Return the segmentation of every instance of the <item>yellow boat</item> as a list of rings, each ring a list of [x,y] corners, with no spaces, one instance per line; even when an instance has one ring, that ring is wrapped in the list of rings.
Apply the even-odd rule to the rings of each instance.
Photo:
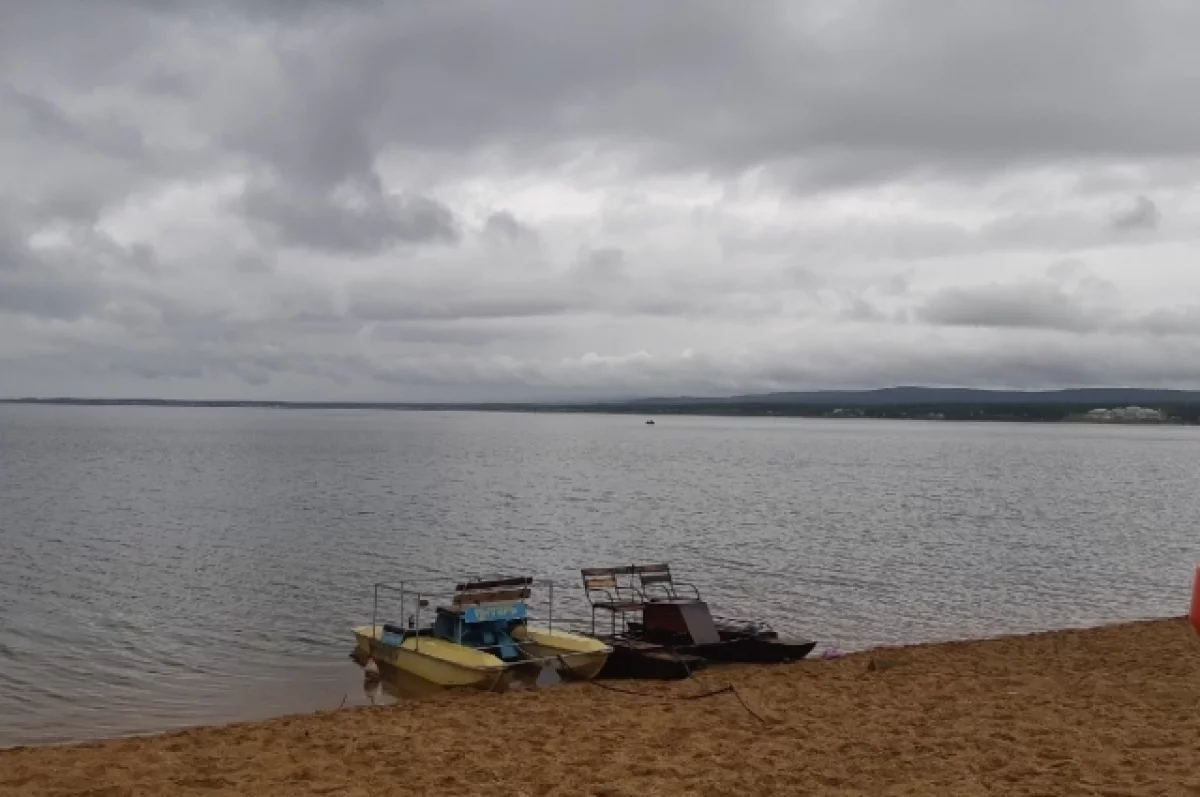
[[[589,680],[597,676],[604,666],[612,650],[611,646],[593,638],[562,631],[543,631],[525,627],[524,631],[527,641],[521,646],[536,659],[553,659],[562,665],[559,670],[569,677],[581,680]]]
[[[434,684],[447,687],[466,686],[494,689],[502,686],[506,671],[512,669],[502,660],[493,654],[427,635],[412,634],[405,636],[395,634],[381,625],[364,625],[353,629],[358,651],[365,656],[372,656],[379,665],[386,665],[408,673]]]
[[[418,611],[410,617],[408,628],[376,621],[353,629],[358,658],[373,657],[377,664],[398,670],[443,687],[473,687],[492,690],[502,690],[520,671],[549,666],[565,678],[587,680],[595,677],[603,668],[613,648],[600,640],[559,630],[536,628],[529,626],[525,601],[530,595],[531,578],[525,577],[470,582],[456,585],[451,606],[437,606],[433,624],[424,628],[417,620],[421,608],[429,604],[419,594],[399,586],[402,605],[406,597],[415,601]],[[397,589],[385,584],[376,584],[376,615],[380,589]]]

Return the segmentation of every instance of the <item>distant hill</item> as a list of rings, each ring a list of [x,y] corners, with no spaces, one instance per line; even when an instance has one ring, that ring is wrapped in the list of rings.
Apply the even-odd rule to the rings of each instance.
[[[1065,405],[1085,407],[1104,407],[1134,405],[1175,405],[1200,403],[1200,391],[1130,388],[1093,388],[1026,391],[898,386],[874,390],[842,391],[781,392],[704,398],[700,397],[651,398],[624,402],[610,402],[618,405],[651,407],[662,406],[715,405],[767,405],[873,407],[927,405]]]
[[[969,408],[987,408],[988,413],[1016,417],[1008,408],[1056,407],[1065,415],[1083,409],[1136,405],[1152,407],[1194,407],[1200,413],[1200,391],[1129,388],[1095,388],[1027,391],[901,386],[880,389],[851,391],[827,390],[800,392],[782,392],[715,397],[692,396],[562,402],[343,402],[183,400],[137,398],[95,399],[73,397],[0,399],[0,403],[27,403],[106,406],[123,405],[171,407],[247,407],[291,409],[459,410],[573,412],[664,412],[736,414],[820,414],[835,408],[860,409],[876,415],[891,408],[941,408],[964,416]]]

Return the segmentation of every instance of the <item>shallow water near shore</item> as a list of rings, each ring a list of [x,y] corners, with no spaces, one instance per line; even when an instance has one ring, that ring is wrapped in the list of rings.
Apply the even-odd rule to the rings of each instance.
[[[878,650],[831,661],[701,671],[694,680],[636,684],[635,695],[578,684],[526,695],[471,692],[437,696],[399,706],[330,711],[81,745],[0,750],[0,796],[57,797],[68,794],[375,794],[383,783],[402,783],[405,795],[620,795],[843,795],[886,794],[947,795],[1194,795],[1200,791],[1200,770],[1195,741],[1200,730],[1200,642],[1184,620],[1174,619],[981,641]]]
[[[1184,613],[1198,551],[1200,432],[1190,428],[663,417],[653,427],[632,416],[11,406],[0,409],[0,745],[98,737],[397,699],[364,692],[361,669],[350,660],[350,625],[370,620],[372,583],[422,571],[452,579],[466,572],[513,572],[555,579],[557,612],[580,617],[578,567],[667,560],[723,613],[767,618],[779,631],[848,650],[878,645],[992,635]]]

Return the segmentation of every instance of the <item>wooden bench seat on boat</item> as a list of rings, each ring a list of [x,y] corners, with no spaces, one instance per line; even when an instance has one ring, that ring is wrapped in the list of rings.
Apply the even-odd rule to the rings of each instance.
[[[644,601],[652,601],[658,599],[676,600],[687,599],[701,601],[698,589],[692,584],[674,581],[669,564],[665,563],[634,565],[631,570],[638,578],[641,595]],[[678,588],[685,588],[690,594],[681,596]]]
[[[520,659],[519,647],[509,634],[512,622],[524,622],[526,611],[524,601],[530,597],[533,579],[529,577],[519,577],[483,581],[475,580],[457,584],[450,605],[437,607],[434,634],[443,638],[493,653],[505,662]]]
[[[485,581],[470,581],[456,585],[451,605],[453,610],[461,610],[467,607],[493,603],[510,603],[530,598],[533,579],[528,576]]]
[[[596,615],[597,610],[608,611],[611,615],[611,633],[616,634],[617,617],[621,615],[623,627],[626,614],[640,612],[644,603],[644,598],[633,582],[634,567],[630,566],[595,568],[582,568],[581,573],[586,597],[591,607],[593,633],[595,633]]]

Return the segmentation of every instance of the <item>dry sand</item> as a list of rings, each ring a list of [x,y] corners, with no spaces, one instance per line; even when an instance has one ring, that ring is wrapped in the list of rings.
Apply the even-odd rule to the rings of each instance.
[[[629,696],[582,683],[517,694],[448,694],[392,707],[352,709],[268,721],[71,746],[0,751],[0,795],[411,795],[773,795],[1178,794],[1200,795],[1200,641],[1182,619],[993,640],[885,650],[777,667],[711,670],[689,683],[620,685],[665,697]],[[760,724],[730,693],[700,700],[670,700],[729,683],[766,722]]]

